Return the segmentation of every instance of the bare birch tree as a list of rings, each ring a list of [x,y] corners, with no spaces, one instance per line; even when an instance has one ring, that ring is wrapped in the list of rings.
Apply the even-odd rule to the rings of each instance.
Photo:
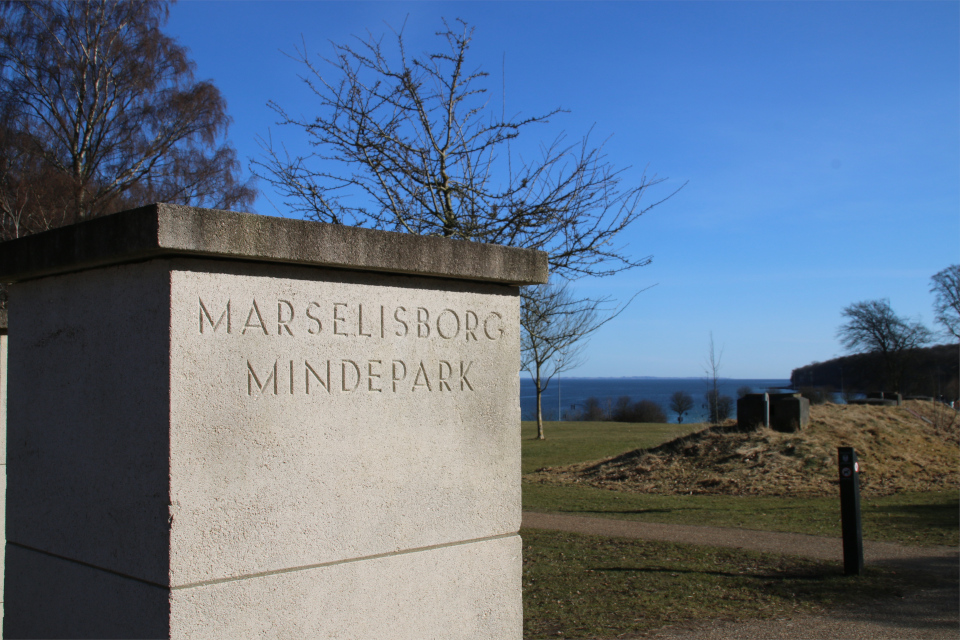
[[[44,2],[5,2],[0,5],[0,188],[0,239],[8,239],[147,203],[159,201],[221,208],[250,207],[256,194],[250,182],[240,182],[235,150],[224,141],[229,119],[223,97],[210,81],[195,81],[187,50],[160,31],[168,16],[168,3],[154,0],[137,1],[93,0],[78,2],[52,0]]]
[[[716,352],[712,331],[710,333],[708,353],[705,363],[705,371],[708,377],[709,388],[705,395],[705,407],[708,412],[709,421],[713,424],[719,424],[728,418],[732,410],[733,400],[729,396],[721,395],[719,388],[719,376],[722,362],[723,348]]]

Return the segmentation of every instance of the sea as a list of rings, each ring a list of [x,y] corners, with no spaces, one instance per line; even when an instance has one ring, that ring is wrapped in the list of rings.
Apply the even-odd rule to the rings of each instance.
[[[630,397],[632,404],[641,400],[650,400],[659,404],[670,422],[677,422],[677,414],[669,409],[670,397],[677,391],[685,391],[693,397],[695,405],[693,410],[685,414],[682,420],[686,423],[702,422],[708,418],[705,395],[712,385],[711,381],[705,378],[668,378],[646,377],[594,378],[560,376],[551,381],[541,400],[544,420],[555,421],[560,414],[565,419],[583,407],[588,398],[595,397],[605,403],[608,399],[611,404],[624,395]],[[772,389],[783,390],[790,389],[790,381],[786,379],[742,379],[721,378],[717,381],[720,393],[736,400],[738,389],[749,386],[752,392],[762,392]],[[522,371],[520,400],[522,420],[536,420],[536,398],[535,385],[526,373]],[[732,418],[736,416],[734,403]]]

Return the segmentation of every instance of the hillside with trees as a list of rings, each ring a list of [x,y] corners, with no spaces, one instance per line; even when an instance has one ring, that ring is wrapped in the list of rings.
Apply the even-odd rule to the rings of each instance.
[[[790,377],[793,388],[819,387],[845,393],[863,393],[882,390],[884,382],[883,354],[874,352],[849,355],[822,362],[816,362],[793,370]],[[958,375],[960,371],[960,344],[952,344],[913,349],[906,354],[901,392],[908,395],[941,396],[948,400],[958,400]]]

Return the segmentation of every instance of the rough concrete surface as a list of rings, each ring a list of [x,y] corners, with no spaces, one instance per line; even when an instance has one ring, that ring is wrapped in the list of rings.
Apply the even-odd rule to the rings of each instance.
[[[533,284],[547,282],[547,256],[543,252],[465,241],[390,232],[274,217],[165,204],[155,204],[5,242],[0,253],[0,282],[12,282],[70,271],[173,255],[187,255],[291,263],[393,273],[402,273],[516,284]]]
[[[336,638],[340,640],[516,640],[522,637],[521,540],[516,534],[506,537],[328,566],[173,590],[171,594],[171,636],[178,638],[202,638],[231,640],[239,638]]]
[[[666,628],[640,637],[648,638],[703,640],[827,640],[953,640],[960,635],[960,553],[953,547],[912,547],[888,543],[864,541],[864,551],[866,564],[880,564],[902,571],[921,572],[929,577],[929,588],[907,594],[903,599],[887,599],[845,610],[833,610],[820,615],[803,615],[793,618],[736,623],[720,621]],[[674,525],[541,513],[523,512],[523,527],[566,531],[596,535],[631,537],[682,543],[730,547],[842,562],[842,540],[798,534],[683,525]]]
[[[188,263],[175,261],[171,279],[170,495],[171,504],[170,581],[174,586],[517,532],[520,524],[519,359],[519,304],[515,288],[464,284],[438,289],[425,280],[359,273],[348,282],[336,281],[344,275],[311,271],[309,281],[301,270],[237,264],[228,274],[186,270]]]

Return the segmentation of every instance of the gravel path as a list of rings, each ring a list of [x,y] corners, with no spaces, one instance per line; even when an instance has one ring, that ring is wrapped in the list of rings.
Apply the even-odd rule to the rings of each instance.
[[[688,627],[668,628],[646,637],[693,640],[824,640],[828,639],[847,640],[957,640],[960,636],[960,552],[954,547],[911,547],[888,543],[864,541],[865,563],[883,565],[900,570],[925,572],[930,578],[929,587],[900,598],[849,609],[832,611],[820,616],[805,615],[790,619],[737,623],[717,622]],[[529,512],[523,512],[523,527],[618,537],[630,537],[693,544],[738,548],[842,562],[841,540],[798,534],[697,526],[664,524]]]

